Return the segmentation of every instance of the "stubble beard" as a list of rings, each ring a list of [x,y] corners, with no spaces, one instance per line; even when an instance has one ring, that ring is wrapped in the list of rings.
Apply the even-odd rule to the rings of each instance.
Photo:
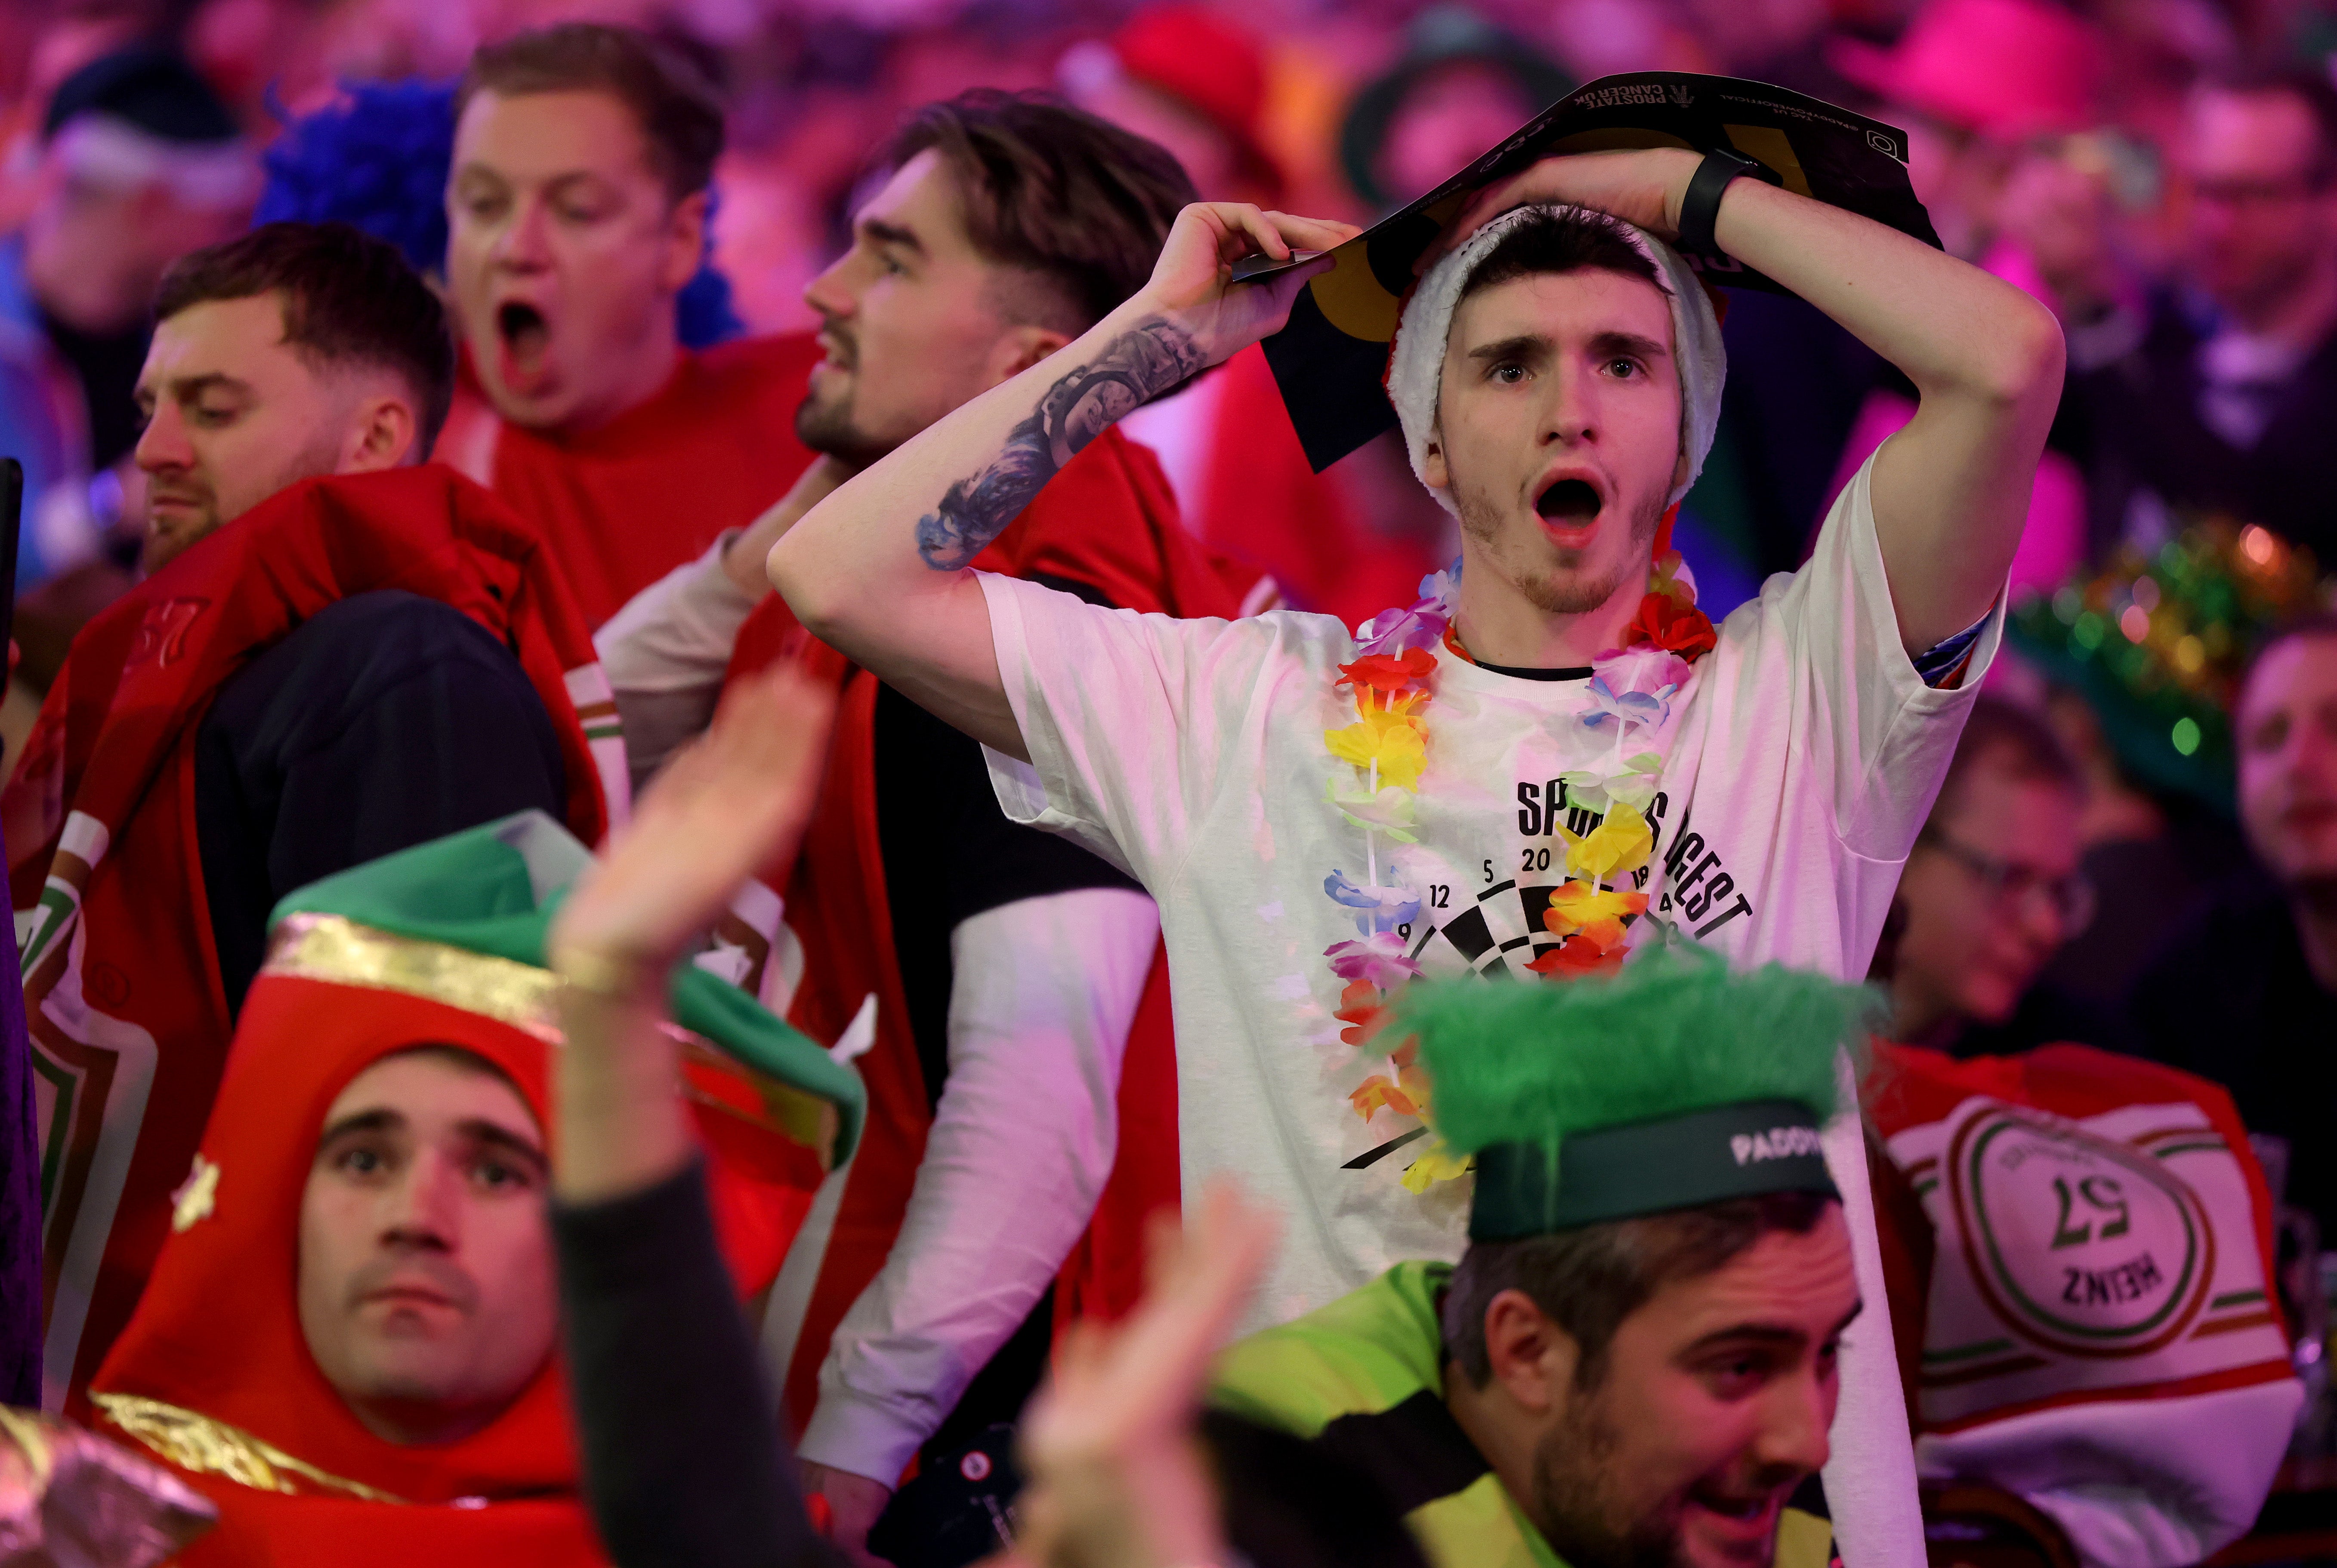
[[[1501,542],[1506,509],[1455,477],[1452,487],[1462,531],[1478,544],[1484,557],[1518,593],[1542,613],[1554,616],[1585,614],[1605,606],[1623,585],[1622,568],[1601,578],[1585,578],[1578,575],[1587,551],[1559,548],[1555,570],[1520,570],[1507,560]],[[1662,508],[1650,505],[1631,520],[1631,560],[1636,562],[1640,547],[1652,543]]]
[[[810,451],[837,459],[856,472],[865,470],[895,449],[897,444],[881,441],[865,434],[852,420],[849,393],[824,399],[817,392],[807,392],[794,416],[797,438]]]
[[[231,515],[226,514],[216,486],[203,485],[204,514],[198,522],[181,524],[166,534],[150,526],[141,550],[141,570],[150,577],[185,551],[294,484],[308,478],[329,476],[338,472],[345,429],[330,422],[313,431],[305,446],[286,461],[268,487]]]
[[[1635,1520],[1620,1517],[1627,1506],[1617,1496],[1613,1461],[1619,1445],[1618,1435],[1598,1402],[1579,1417],[1548,1434],[1537,1446],[1530,1514],[1560,1559],[1574,1568],[1686,1568],[1680,1544],[1680,1499],[1671,1498],[1651,1517]]]

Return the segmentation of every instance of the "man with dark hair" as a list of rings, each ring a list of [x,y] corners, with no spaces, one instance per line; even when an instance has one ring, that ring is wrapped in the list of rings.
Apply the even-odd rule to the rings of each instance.
[[[871,1137],[835,1197],[833,1229],[799,1248],[767,1327],[767,1345],[802,1428],[807,1482],[835,1505],[839,1540],[854,1552],[921,1446],[933,1456],[1014,1415],[1038,1374],[1055,1313],[1124,1308],[1139,1277],[1143,1218],[1177,1196],[1171,1053],[1157,912],[1123,874],[1080,848],[1005,821],[988,787],[975,744],[816,644],[804,657],[845,689],[825,791],[799,866],[773,866],[738,904],[728,929],[742,981],[817,1037],[844,1037],[875,996]],[[806,289],[826,351],[795,418],[797,434],[820,454],[781,505],[636,599],[601,632],[639,776],[704,727],[725,680],[804,650],[804,632],[759,573],[772,541],[847,476],[1054,351],[1141,283],[1190,187],[1163,151],[1083,113],[1037,97],[977,91],[915,112],[878,159],[887,176],[856,214],[853,246]],[[1149,451],[1114,434],[1096,443],[998,542],[984,564],[1132,611],[1225,616],[1243,609],[1241,595],[1178,525],[1177,506]]]
[[[2095,894],[2080,866],[2085,781],[2047,720],[2008,700],[1985,693],[1976,701],[1932,807],[1901,877],[1891,919],[1870,975],[1888,984],[1892,1000],[1890,1038],[1957,1055],[2004,1054],[2058,1041],[2113,1047],[2123,1043],[2123,1031],[2075,998],[2038,982],[2057,950],[2085,929],[2094,914]]]
[[[2118,264],[2106,199],[2048,206],[2028,243],[2070,333],[2073,406],[2081,414],[2096,535],[2153,548],[2189,515],[2209,512],[2262,524],[2337,560],[2337,508],[2323,477],[2326,432],[2337,422],[2337,93],[2324,74],[2297,70],[2211,78],[2195,90],[2173,162],[2190,191],[2177,287],[2149,299]]]
[[[261,963],[269,912],[289,889],[376,856],[529,806],[561,814],[584,837],[597,837],[626,798],[620,741],[582,622],[537,536],[489,494],[424,459],[447,404],[454,357],[438,299],[393,247],[344,226],[276,223],[181,260],[164,279],[139,401],[150,418],[135,454],[152,488],[150,576],[76,637],[4,797],[34,1044],[57,1107],[42,1122],[49,1402],[79,1388],[134,1304],[214,1091],[234,1018]]]
[[[1384,379],[1418,478],[1459,523],[1462,567],[1353,632],[1328,618],[1275,613],[1227,622],[1117,614],[971,565],[1064,462],[1129,408],[1281,327],[1296,292],[1341,263],[1320,255],[1255,284],[1232,282],[1234,261],[1338,247],[1349,228],[1217,202],[1187,209],[1145,289],[1052,360],[960,410],[836,494],[772,549],[771,576],[807,628],[986,744],[993,785],[1011,818],[1065,833],[1134,873],[1159,903],[1175,980],[1184,1181],[1236,1171],[1284,1205],[1290,1229],[1255,1317],[1268,1321],[1319,1306],[1406,1258],[1457,1257],[1456,1162],[1420,1145],[1418,1063],[1349,1048],[1415,975],[1605,973],[1650,939],[1695,939],[1736,958],[1863,977],[1894,887],[1996,642],[2003,588],[2060,381],[2061,339],[2051,316],[2019,290],[1894,230],[1748,178],[1744,161],[1678,149],[1553,157],[1478,197],[1407,297]],[[1667,539],[1667,518],[1711,449],[1726,364],[1713,302],[1666,236],[1684,233],[1804,296],[1909,372],[1921,409],[1843,488],[1805,566],[1713,627]],[[1849,1361],[1840,1464],[1854,1468],[1837,1522],[1848,1560],[1917,1550],[1912,1463],[1887,1329],[1877,1328]],[[1851,1140],[1835,1169],[1846,1192],[1864,1193],[1864,1158]],[[1653,269],[1608,265],[1617,239]]]
[[[2316,1216],[2323,1239],[2337,1234],[2337,1153],[2325,1132],[2337,1091],[2328,1047],[2337,1037],[2337,617],[2323,613],[2297,622],[2262,648],[2243,681],[2234,712],[2241,826],[2257,865],[2185,924],[2137,983],[2129,1013],[2144,1054],[2225,1085],[2250,1131],[2276,1136],[2289,1145],[2284,1200]]]
[[[452,395],[454,357],[436,296],[394,249],[344,224],[274,223],[183,260],[165,274],[154,299],[157,332],[134,396],[145,426],[133,454],[148,478],[149,532],[142,564],[155,573],[193,544],[296,480],[323,474],[370,472],[427,461]]]
[[[1836,1054],[1862,1025],[1863,993],[1775,965],[1737,976],[1716,955],[1685,951],[1651,955],[1618,976],[1560,987],[1448,981],[1408,993],[1396,1012],[1435,1088],[1430,1119],[1451,1157],[1474,1157],[1468,1246],[1456,1265],[1406,1261],[1341,1300],[1235,1345],[1219,1362],[1212,1404],[1289,1430],[1380,1479],[1439,1568],[1493,1563],[1564,1563],[1575,1568],[1755,1568],[1828,1561],[1826,1528],[1787,1503],[1828,1458],[1840,1344],[1862,1304],[1847,1223],[1821,1148],[1820,1127],[1836,1112]]]
[[[443,458],[492,488],[541,529],[595,627],[634,594],[776,502],[810,456],[792,437],[790,422],[818,348],[805,335],[747,340],[691,351],[678,339],[675,302],[707,251],[712,167],[724,144],[723,111],[714,90],[681,53],[635,29],[569,22],[481,48],[459,88],[448,208],[447,281],[468,376]]]

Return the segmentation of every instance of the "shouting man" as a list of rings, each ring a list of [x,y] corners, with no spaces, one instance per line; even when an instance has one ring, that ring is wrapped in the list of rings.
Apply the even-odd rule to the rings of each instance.
[[[1322,259],[1262,284],[1232,282],[1229,262],[1344,242],[1345,227],[1217,203],[1186,210],[1145,289],[1045,364],[974,401],[837,492],[774,548],[772,578],[811,630],[984,742],[1009,814],[1066,832],[1132,871],[1159,901],[1176,987],[1184,1181],[1237,1170],[1279,1198],[1291,1229],[1259,1304],[1264,1322],[1310,1311],[1405,1259],[1458,1256],[1460,1162],[1434,1151],[1387,1161],[1419,1137],[1417,1063],[1352,1050],[1412,975],[1523,968],[1557,976],[1607,969],[1648,936],[1699,940],[1744,963],[1775,958],[1843,978],[1861,975],[1995,638],[1999,600],[2059,387],[2062,345],[2051,315],[2013,289],[1892,230],[1670,149],[1551,159],[1480,197],[1406,306],[1388,381],[1420,478],[1462,522],[1462,573],[1361,629],[1291,614],[1219,623],[1117,614],[967,564],[1066,460],[1120,414],[1279,327]],[[1921,412],[1844,488],[1805,567],[1712,629],[1660,534],[1711,445],[1725,365],[1711,302],[1663,237],[1687,231],[1802,294],[1902,368],[1922,394]],[[1843,1452],[1869,1469],[1839,1522],[1846,1555],[1915,1550],[1912,1463],[1885,1322],[1851,1342]],[[1861,1143],[1848,1128],[1834,1159],[1861,1255],[1873,1264]]]
[[[448,288],[478,398],[465,397],[449,434],[445,460],[493,488],[541,529],[595,627],[640,591],[777,501],[810,456],[792,437],[791,417],[819,351],[806,335],[744,340],[696,352],[680,343],[675,304],[706,251],[713,166],[724,144],[724,113],[711,88],[677,51],[634,29],[572,22],[483,46],[459,87],[448,204]]]
[[[1588,1568],[1824,1568],[1825,1527],[1786,1504],[1827,1458],[1842,1335],[1861,1307],[1848,1226],[1821,1151],[1819,1125],[1836,1110],[1836,1051],[1855,1038],[1865,1003],[1861,991],[1774,965],[1740,976],[1707,952],[1654,954],[1619,976],[1553,988],[1445,982],[1407,997],[1401,1012],[1437,1085],[1433,1119],[1450,1149],[1473,1156],[1479,1174],[1459,1265],[1408,1261],[1330,1307],[1236,1345],[1220,1362],[1212,1399],[1221,1407],[1287,1428],[1386,1480],[1431,1558],[1443,1568],[1502,1562]]]

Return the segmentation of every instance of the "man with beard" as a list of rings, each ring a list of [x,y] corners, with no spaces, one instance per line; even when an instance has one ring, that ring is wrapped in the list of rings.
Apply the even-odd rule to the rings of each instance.
[[[1290,1227],[1252,1321],[1271,1323],[1324,1305],[1405,1259],[1459,1255],[1458,1161],[1419,1143],[1420,1067],[1406,1053],[1350,1052],[1405,984],[1421,974],[1599,974],[1651,939],[1695,939],[1744,964],[1776,960],[1843,978],[1864,975],[1897,882],[1996,642],[2001,594],[2060,379],[2062,345],[2052,316],[2014,288],[1884,227],[1741,175],[1743,161],[1657,150],[1552,158],[1480,197],[1404,305],[1386,379],[1419,477],[1462,522],[1462,572],[1359,628],[1286,613],[1227,622],[1120,615],[969,565],[1066,459],[1131,407],[1281,327],[1297,289],[1338,264],[1320,257],[1257,284],[1231,281],[1233,261],[1341,245],[1348,228],[1221,203],[1187,209],[1144,289],[1047,364],[970,404],[838,491],[773,548],[771,576],[809,629],[988,745],[992,782],[1011,817],[1065,833],[1133,872],[1159,904],[1175,983],[1183,1181],[1232,1171],[1275,1196]],[[1910,373],[1921,411],[1845,485],[1806,565],[1713,628],[1661,534],[1711,447],[1726,363],[1712,303],[1665,234],[1736,258],[1824,309]],[[1878,1320],[1851,1347],[1838,1474],[1845,1558],[1919,1551],[1911,1454],[1888,1327]],[[1869,1299],[1882,1298],[1855,1129],[1833,1147]]]
[[[2337,1090],[2326,1044],[2337,1036],[2337,618],[2322,613],[2288,628],[2260,651],[2242,685],[2234,715],[2241,821],[2246,840],[2270,886],[2260,877],[2244,877],[2185,922],[2136,985],[2130,1014],[2144,1054],[2225,1085],[2249,1130],[2283,1139],[2289,1151],[2284,1201],[2313,1213],[2325,1238],[2337,1234],[2337,1154],[2325,1133]]]
[[[838,1190],[825,1247],[810,1235],[777,1294],[766,1343],[802,1428],[807,1481],[835,1505],[840,1542],[856,1550],[907,1465],[1013,1417],[1043,1361],[1057,1315],[1128,1306],[1140,1274],[1142,1220],[1177,1196],[1171,1048],[1157,913],[1121,872],[1075,846],[1006,821],[991,793],[975,743],[807,637],[759,572],[771,543],[846,477],[1068,342],[1140,285],[1191,185],[1162,149],[1060,103],[980,92],[919,110],[878,158],[885,177],[856,214],[853,246],[806,289],[826,351],[794,420],[799,438],[820,453],[781,505],[639,596],[600,632],[639,778],[706,726],[725,679],[798,657],[841,691],[838,725],[802,863],[767,867],[726,927],[741,981],[817,1038],[844,1037],[873,995],[875,1045],[857,1063],[872,1089],[871,1135]],[[1129,611],[1227,617],[1244,606],[1231,582],[1179,525],[1177,506],[1149,451],[1113,433],[1090,448],[997,541],[983,564]]]
[[[1498,1563],[1579,1568],[1755,1568],[1828,1561],[1826,1526],[1786,1504],[1828,1457],[1843,1337],[1862,1306],[1849,1230],[1818,1132],[1837,1109],[1835,1060],[1867,1011],[1861,991],[1775,965],[1735,976],[1716,955],[1683,950],[1651,955],[1619,975],[1562,986],[1447,981],[1406,993],[1393,1029],[1412,1032],[1435,1093],[1429,1117],[1450,1153],[1474,1157],[1468,1248],[1456,1265],[1408,1261],[1329,1307],[1235,1345],[1220,1360],[1210,1399],[1219,1408],[1290,1430],[1380,1480],[1440,1568]]]
[[[47,1398],[54,1404],[83,1380],[137,1300],[216,1086],[237,1012],[262,961],[269,911],[293,887],[385,853],[530,806],[562,814],[579,835],[597,838],[624,800],[621,744],[585,629],[536,535],[488,493],[425,459],[447,403],[454,358],[438,299],[393,248],[343,225],[274,224],[181,260],[164,279],[137,397],[148,421],[134,453],[152,493],[146,579],[77,634],[4,797],[29,1020],[42,1078],[57,1094],[42,1121]]]
[[[707,243],[712,171],[724,142],[723,111],[709,84],[677,51],[633,29],[575,22],[521,34],[478,50],[455,97],[456,126],[448,191],[447,283],[476,397],[459,399],[443,457],[497,492],[543,531],[593,627],[660,576],[774,504],[811,456],[794,440],[792,417],[820,348],[806,335],[736,341],[701,351],[680,345],[675,300],[699,269]]]

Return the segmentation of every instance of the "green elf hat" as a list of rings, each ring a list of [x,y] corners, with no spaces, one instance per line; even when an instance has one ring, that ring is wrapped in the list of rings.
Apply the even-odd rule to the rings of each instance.
[[[1430,1121],[1452,1152],[1475,1155],[1476,1181],[1469,1233],[1473,1241],[1502,1241],[1769,1192],[1806,1191],[1839,1196],[1826,1171],[1819,1129],[1836,1110],[1840,1054],[1861,1051],[1876,1001],[1868,991],[1775,965],[1733,974],[1723,958],[1697,948],[1671,946],[1648,951],[1614,975],[1555,985],[1466,979],[1412,985],[1401,995],[1392,1032],[1414,1034],[1431,1087]]]
[[[269,951],[259,977],[298,978],[414,995],[490,1018],[556,1045],[562,1042],[557,980],[546,965],[545,937],[563,897],[594,860],[591,851],[552,818],[533,809],[393,854],[288,894],[271,913]],[[732,1125],[750,1138],[758,1132],[809,1149],[827,1169],[849,1158],[865,1119],[865,1091],[857,1074],[731,984],[685,961],[672,970],[670,1000],[673,1031],[682,1048],[685,1094],[699,1107],[700,1126]]]

